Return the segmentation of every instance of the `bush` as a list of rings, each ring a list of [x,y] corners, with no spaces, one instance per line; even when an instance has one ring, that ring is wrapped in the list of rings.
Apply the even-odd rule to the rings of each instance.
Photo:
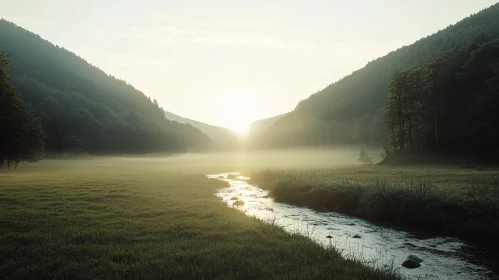
[[[359,159],[362,163],[367,164],[373,164],[373,159],[372,159],[364,148],[362,148],[359,153]]]

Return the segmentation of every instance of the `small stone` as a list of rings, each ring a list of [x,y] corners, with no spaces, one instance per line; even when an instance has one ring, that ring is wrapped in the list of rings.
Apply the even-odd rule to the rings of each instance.
[[[245,202],[241,200],[238,200],[236,201],[231,205],[236,206],[241,206],[245,205]]]
[[[327,236],[325,237],[329,239],[333,238],[331,235],[329,235]]]
[[[420,263],[424,262],[423,261],[422,259],[415,255],[409,255],[407,258],[417,262]]]
[[[406,259],[402,264],[402,266],[410,269],[418,268],[422,265],[420,263],[414,260],[410,259]]]
[[[359,239],[362,237],[359,235],[354,235],[353,238]]]

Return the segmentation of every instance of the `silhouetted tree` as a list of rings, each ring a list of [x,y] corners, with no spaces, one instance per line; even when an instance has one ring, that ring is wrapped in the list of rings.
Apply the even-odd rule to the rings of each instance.
[[[38,120],[34,118],[31,112],[14,87],[11,82],[8,71],[8,57],[0,52],[0,149],[0,166],[4,167],[6,163],[8,170],[14,163],[14,169],[16,169],[19,162],[38,160],[42,155],[44,147],[44,135],[40,124]]]

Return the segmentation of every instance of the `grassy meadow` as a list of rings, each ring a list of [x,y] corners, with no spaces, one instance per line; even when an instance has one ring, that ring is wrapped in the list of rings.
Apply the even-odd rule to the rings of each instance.
[[[334,211],[367,219],[384,225],[399,226],[429,235],[449,235],[476,242],[485,242],[489,245],[495,244],[499,231],[499,170],[485,167],[459,166],[406,166],[402,167],[388,166],[358,166],[308,170],[288,169],[271,169],[253,172],[251,182],[269,190],[276,201],[303,206],[308,206],[321,211]]]
[[[226,186],[221,181],[207,179],[203,174],[244,170],[254,170],[258,167],[297,167],[286,158],[287,165],[253,156],[229,155],[187,155],[179,157],[159,158],[96,158],[89,157],[51,160],[29,165],[21,165],[16,173],[0,173],[0,278],[7,279],[262,279],[399,279],[393,272],[372,269],[353,261],[343,259],[336,251],[321,247],[305,237],[289,234],[279,228],[263,223],[225,205],[214,194],[217,188]]]

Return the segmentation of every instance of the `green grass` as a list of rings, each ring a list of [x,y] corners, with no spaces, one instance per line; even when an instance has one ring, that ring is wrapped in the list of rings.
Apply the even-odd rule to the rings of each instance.
[[[353,261],[343,259],[337,252],[323,248],[305,237],[288,234],[283,230],[248,217],[238,211],[228,208],[214,196],[216,189],[225,186],[221,181],[205,179],[204,172],[234,171],[230,162],[214,164],[208,157],[206,161],[190,161],[184,157],[164,159],[120,159],[88,158],[72,160],[47,160],[34,165],[20,167],[17,173],[0,174],[0,278],[7,279],[269,279],[399,279],[392,272],[372,269]]]
[[[403,167],[369,166],[367,167],[357,167],[311,170],[270,170],[253,172],[251,182],[260,186],[271,190],[271,194],[277,201],[302,206],[308,206],[318,210],[338,212],[367,219],[384,225],[399,226],[431,235],[449,235],[476,242],[495,242],[499,232],[499,169],[473,169],[469,168],[433,166],[429,167]]]

